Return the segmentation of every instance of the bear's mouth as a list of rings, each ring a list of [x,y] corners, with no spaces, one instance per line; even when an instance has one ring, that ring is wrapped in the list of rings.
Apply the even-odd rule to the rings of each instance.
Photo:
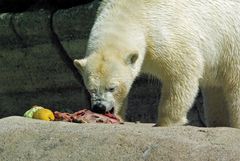
[[[112,108],[108,113],[114,114],[114,107],[112,107]]]
[[[115,109],[114,111],[114,107],[112,107],[111,110],[107,111],[98,111],[91,109],[91,111],[96,113],[105,115],[106,114],[113,114],[114,116]]]

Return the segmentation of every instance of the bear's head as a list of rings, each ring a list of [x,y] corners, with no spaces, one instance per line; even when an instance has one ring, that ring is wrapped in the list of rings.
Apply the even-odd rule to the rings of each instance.
[[[143,56],[136,50],[130,51],[125,51],[115,50],[108,48],[108,50],[100,50],[97,52],[92,53],[82,59],[78,59],[74,60],[74,64],[81,74],[83,78],[85,85],[89,92],[91,96],[91,105],[92,111],[99,113],[112,112],[118,114],[129,91],[131,86],[139,72],[141,68],[141,64],[143,60]]]
[[[85,85],[91,96],[92,110],[99,113],[110,112],[117,114],[121,113],[124,102],[135,79],[140,72],[145,55],[146,49],[145,32],[145,28],[142,27],[138,21],[126,18],[130,16],[117,16],[115,17],[111,14],[105,15],[105,12],[101,13],[95,22],[90,34],[86,52],[86,57],[82,59],[74,60],[74,64],[81,74],[83,78]],[[119,12],[114,12],[115,13],[121,13]]]

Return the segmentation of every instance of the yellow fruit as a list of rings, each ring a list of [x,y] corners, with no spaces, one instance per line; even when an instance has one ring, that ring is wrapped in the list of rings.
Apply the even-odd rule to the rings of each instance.
[[[55,119],[54,115],[52,111],[48,109],[43,108],[41,109],[40,109],[33,113],[33,118],[36,119],[44,120],[49,121],[53,121]]]

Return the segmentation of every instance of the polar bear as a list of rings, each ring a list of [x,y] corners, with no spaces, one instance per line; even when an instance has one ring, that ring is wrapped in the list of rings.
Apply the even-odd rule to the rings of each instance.
[[[240,128],[240,13],[240,0],[233,0],[163,0],[104,0],[100,6],[97,17],[91,31],[88,44],[85,58],[74,60],[74,64],[83,76],[84,82],[91,95],[92,109],[97,112],[113,112],[119,115],[124,119],[124,114],[126,109],[124,103],[125,102],[129,91],[136,77],[141,73],[146,73],[154,76],[161,80],[163,85],[161,98],[158,110],[157,126],[170,126],[187,124],[186,113],[192,105],[200,87],[203,93],[205,116],[207,126],[227,126]]]

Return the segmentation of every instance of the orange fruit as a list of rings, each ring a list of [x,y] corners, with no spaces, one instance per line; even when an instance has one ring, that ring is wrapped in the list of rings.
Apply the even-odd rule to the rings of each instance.
[[[41,109],[40,109],[33,113],[33,118],[36,119],[44,120],[49,121],[53,121],[55,119],[54,115],[52,111],[48,109],[43,108]]]

